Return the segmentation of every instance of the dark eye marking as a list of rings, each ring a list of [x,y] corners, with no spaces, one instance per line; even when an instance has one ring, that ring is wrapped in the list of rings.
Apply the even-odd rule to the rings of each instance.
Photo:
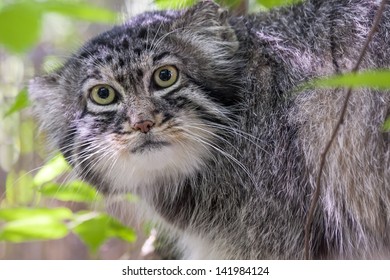
[[[119,58],[118,63],[121,68],[125,65],[125,62],[123,58]]]
[[[137,76],[140,78],[144,75],[143,71],[141,69],[137,69],[136,72]]]
[[[153,58],[153,64],[156,64],[157,62],[170,55],[170,53],[168,52],[164,52],[154,57]]]

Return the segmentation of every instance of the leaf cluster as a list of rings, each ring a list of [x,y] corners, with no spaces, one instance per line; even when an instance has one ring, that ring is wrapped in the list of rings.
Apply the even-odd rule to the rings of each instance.
[[[56,179],[67,173],[70,169],[63,156],[59,154],[42,167],[33,178],[27,173],[14,180],[15,176],[9,176],[6,185],[6,207],[0,208],[0,241],[14,242],[18,243],[28,241],[58,239],[66,236],[71,233],[77,235],[87,246],[92,253],[96,253],[103,244],[110,238],[117,238],[133,243],[136,239],[136,234],[134,230],[124,225],[117,220],[105,213],[96,211],[85,211],[73,212],[69,209],[64,207],[52,208],[18,207],[12,207],[12,205],[22,204],[29,201],[32,197],[19,197],[17,193],[17,184],[23,184],[23,191],[28,188],[27,192],[31,194],[31,190],[35,190],[42,198],[54,199],[67,202],[97,203],[103,199],[101,195],[93,187],[86,183],[78,180],[74,180],[67,183],[61,184],[57,183]]]

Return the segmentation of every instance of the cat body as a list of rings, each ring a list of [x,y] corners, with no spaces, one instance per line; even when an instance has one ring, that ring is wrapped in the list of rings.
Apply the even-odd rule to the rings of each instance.
[[[183,258],[204,259],[298,259],[304,258],[304,227],[319,168],[320,156],[338,119],[346,91],[342,89],[305,89],[297,94],[296,87],[312,78],[347,72],[352,68],[364,43],[379,5],[375,0],[343,0],[321,1],[310,0],[301,4],[245,17],[232,17],[212,2],[202,2],[187,10],[145,13],[93,39],[82,48],[56,73],[36,78],[30,83],[30,94],[35,104],[35,111],[53,146],[58,147],[80,176],[108,195],[117,193],[132,192],[140,196],[145,213],[175,237]],[[327,157],[322,178],[322,190],[314,218],[310,250],[312,258],[390,258],[390,137],[380,128],[390,111],[390,92],[368,89],[354,90],[343,124]],[[390,6],[387,5],[380,24],[362,64],[362,69],[390,68]]]

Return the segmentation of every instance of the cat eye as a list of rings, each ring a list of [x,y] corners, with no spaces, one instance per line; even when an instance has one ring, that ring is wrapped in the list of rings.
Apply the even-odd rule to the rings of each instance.
[[[90,94],[90,99],[95,103],[99,105],[108,105],[112,103],[116,100],[116,93],[114,89],[110,86],[106,85],[98,85],[94,87],[93,87]]]
[[[171,86],[177,81],[178,75],[178,71],[176,67],[172,66],[162,66],[155,71],[153,75],[154,81],[157,86],[161,88],[166,88]]]

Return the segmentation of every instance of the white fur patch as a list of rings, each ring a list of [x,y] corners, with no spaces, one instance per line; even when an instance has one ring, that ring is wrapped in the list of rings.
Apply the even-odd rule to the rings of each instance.
[[[115,156],[107,155],[107,159],[96,165],[97,170],[104,175],[104,180],[110,182],[110,186],[116,191],[123,192],[131,192],[138,188],[151,187],[158,183],[175,181],[196,171],[202,165],[203,159],[206,155],[207,150],[201,145],[187,145],[176,143],[171,143],[170,145],[150,149],[145,151],[133,153],[129,150],[132,148],[123,148],[114,152]]]

